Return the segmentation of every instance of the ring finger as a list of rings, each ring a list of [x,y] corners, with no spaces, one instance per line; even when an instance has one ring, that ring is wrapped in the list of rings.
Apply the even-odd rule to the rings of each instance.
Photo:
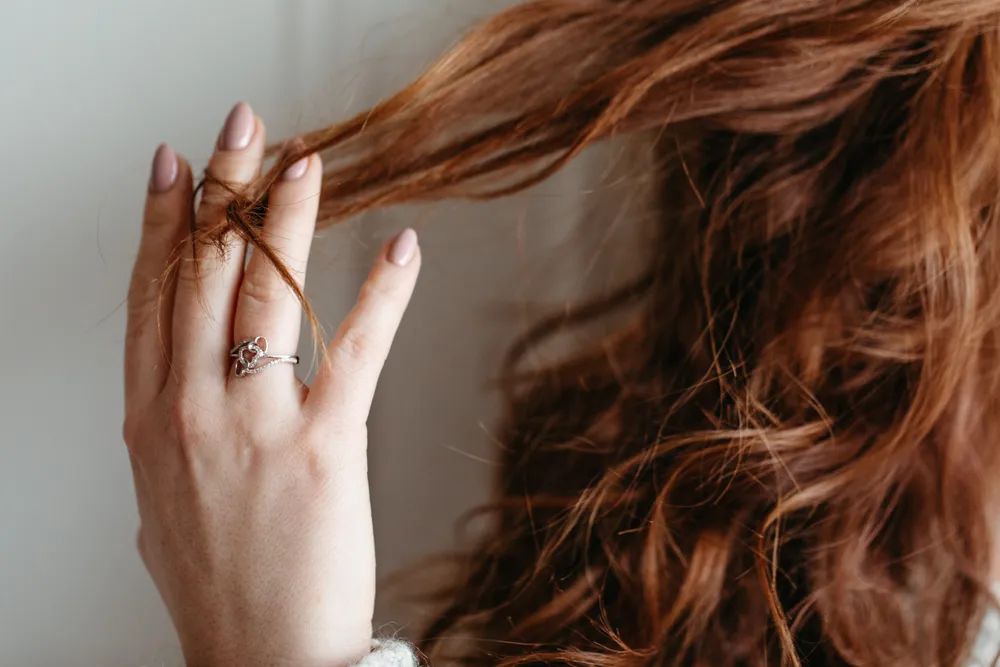
[[[268,209],[261,232],[261,240],[283,264],[298,287],[303,289],[308,258],[315,228],[322,177],[322,164],[318,155],[309,155],[290,165],[272,188],[268,200]],[[236,342],[261,336],[266,337],[269,354],[293,355],[298,343],[301,323],[301,304],[273,263],[259,248],[254,248],[244,274],[238,295],[234,327]],[[260,382],[286,382],[295,377],[290,364],[280,364],[260,376]]]

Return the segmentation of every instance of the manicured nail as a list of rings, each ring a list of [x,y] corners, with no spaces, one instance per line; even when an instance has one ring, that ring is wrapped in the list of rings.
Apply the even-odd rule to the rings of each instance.
[[[156,194],[161,194],[170,190],[176,181],[178,173],[178,162],[176,154],[167,144],[161,144],[157,149],[153,159],[149,183],[149,191]]]
[[[413,258],[417,249],[418,241],[416,232],[412,229],[406,229],[396,237],[389,250],[388,257],[389,261],[399,266],[404,267],[408,265]]]
[[[232,109],[227,118],[219,138],[219,148],[223,150],[238,150],[246,148],[252,140],[256,127],[256,119],[253,111],[247,103],[240,102]]]
[[[282,174],[282,180],[291,181],[300,179],[306,172],[308,168],[310,158],[308,155],[289,166]]]

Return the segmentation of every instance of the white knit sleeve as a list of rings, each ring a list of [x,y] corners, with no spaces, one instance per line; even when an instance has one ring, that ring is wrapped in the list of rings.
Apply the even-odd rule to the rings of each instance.
[[[372,645],[372,651],[356,663],[353,667],[420,667],[415,650],[409,643],[394,639],[374,639]]]

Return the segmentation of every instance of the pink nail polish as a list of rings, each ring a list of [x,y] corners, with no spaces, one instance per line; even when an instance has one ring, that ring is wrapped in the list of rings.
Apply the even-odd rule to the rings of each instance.
[[[156,194],[161,194],[170,190],[176,181],[178,173],[178,162],[176,154],[167,144],[161,144],[157,149],[153,159],[149,183],[149,192]]]
[[[416,252],[418,244],[418,240],[416,232],[412,229],[406,229],[396,237],[391,246],[388,253],[388,258],[390,262],[399,266],[404,267],[408,265],[413,258]]]
[[[289,181],[298,180],[305,174],[308,169],[310,160],[308,156],[297,161],[288,167],[282,174],[282,180]]]
[[[240,101],[231,111],[227,117],[218,141],[220,150],[238,150],[246,148],[252,140],[256,127],[256,117],[250,106]]]

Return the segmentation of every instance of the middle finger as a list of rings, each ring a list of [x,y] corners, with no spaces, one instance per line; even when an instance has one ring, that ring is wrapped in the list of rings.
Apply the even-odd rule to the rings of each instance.
[[[173,329],[175,379],[180,382],[211,382],[224,386],[229,365],[228,352],[232,345],[232,326],[236,296],[246,254],[246,243],[237,234],[227,234],[222,252],[211,246],[197,247],[197,260],[193,259],[190,239],[179,271]],[[232,197],[226,186],[237,191],[251,182],[260,172],[266,141],[264,125],[247,104],[241,103],[235,106],[227,118],[208,168],[209,174],[223,183],[206,182],[196,218],[199,230],[212,228],[224,222],[227,206]]]

